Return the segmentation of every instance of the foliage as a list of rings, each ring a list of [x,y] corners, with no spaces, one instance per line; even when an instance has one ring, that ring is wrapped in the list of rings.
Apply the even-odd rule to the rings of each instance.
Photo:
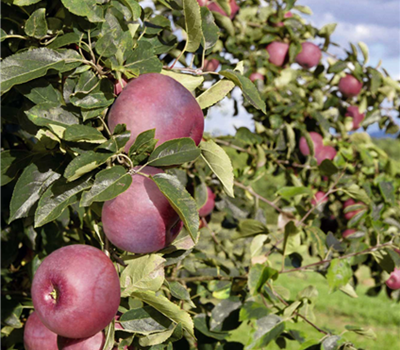
[[[324,276],[331,292],[343,293],[343,298],[355,298],[358,283],[357,272],[363,264],[370,269],[375,283],[367,293],[372,296],[385,288],[384,282],[400,260],[394,249],[400,245],[400,165],[364,133],[350,133],[346,107],[355,103],[366,116],[362,124],[365,129],[376,121],[388,134],[399,131],[392,114],[380,106],[386,100],[398,116],[400,86],[384,69],[368,66],[368,48],[361,42],[345,51],[345,58],[333,57],[329,52],[335,23],[316,29],[301,16],[312,11],[293,0],[260,2],[256,0],[238,2],[240,10],[233,19],[199,6],[195,0],[154,1],[152,7],[143,7],[135,0],[96,1],[92,0],[70,1],[7,0],[2,3],[2,170],[2,343],[5,349],[22,349],[23,327],[32,305],[30,290],[33,275],[43,259],[56,249],[69,244],[89,244],[107,252],[120,273],[123,298],[119,310],[123,331],[108,327],[106,349],[134,344],[136,349],[262,349],[273,343],[282,348],[295,343],[299,349],[356,349],[340,335],[345,331],[372,338],[372,332],[349,325],[333,329],[319,326],[313,310],[319,292],[310,285],[295,295],[280,284],[280,275],[303,269]],[[234,136],[212,138],[206,135],[198,148],[188,139],[178,139],[156,146],[153,129],[142,133],[127,153],[123,151],[131,133],[121,124],[111,133],[106,126],[107,112],[116,97],[114,85],[149,72],[168,74],[193,92],[204,112],[227,96],[235,86],[243,92],[245,108],[255,119],[255,132],[240,127]],[[134,166],[143,167],[147,164],[166,169],[167,174],[152,178],[182,218],[186,227],[171,246],[153,254],[137,257],[111,246],[102,232],[101,204],[117,196],[129,187]],[[303,156],[298,149],[300,136],[308,138],[312,130],[324,136],[324,144],[336,147],[336,158],[318,163],[313,155]],[[327,59],[313,70],[295,69],[294,62],[303,41],[318,39]],[[281,68],[269,63],[265,45],[277,40],[289,43],[288,65]],[[353,99],[344,99],[337,90],[338,82],[348,72],[364,83],[361,94]],[[199,230],[197,210],[205,200],[206,183],[217,195],[216,209]],[[205,58],[218,60],[222,68],[217,72],[203,72]],[[320,334],[295,331],[292,324],[301,322]],[[328,202],[311,204],[316,191],[325,191]],[[349,198],[365,204],[343,209],[343,202]],[[358,231],[347,240],[340,235],[347,227]],[[248,77],[255,71],[266,77],[252,83]],[[361,210],[347,222],[343,214],[352,210]],[[387,290],[388,297],[399,301],[400,292]],[[222,7],[229,12],[228,0],[217,0]],[[294,17],[283,17],[290,9]]]

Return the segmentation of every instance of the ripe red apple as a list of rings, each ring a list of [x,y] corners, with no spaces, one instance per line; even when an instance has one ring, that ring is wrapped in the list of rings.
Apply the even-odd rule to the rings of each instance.
[[[347,109],[345,116],[352,117],[353,119],[353,130],[357,130],[360,126],[360,123],[364,120],[365,116],[365,114],[359,112],[359,108],[356,106],[349,106]]]
[[[333,160],[335,157],[337,153],[335,149],[331,146],[323,146],[317,150],[315,154],[315,155],[317,162],[318,166],[319,165],[326,159]]]
[[[205,59],[204,62],[203,71],[208,72],[215,72],[218,68],[220,64],[220,62],[216,59],[211,59],[209,60]]]
[[[69,338],[86,338],[92,336],[106,327],[111,321],[117,312],[120,301],[120,284],[118,275],[112,262],[101,250],[88,245],[71,245],[58,249],[45,258],[39,267],[34,277],[31,290],[33,303],[38,316],[45,326],[58,335]]]
[[[175,138],[190,137],[194,140],[196,144],[200,143],[203,134],[204,126],[204,117],[201,108],[191,93],[182,85],[174,79],[165,75],[154,73],[148,73],[130,81],[117,98],[110,110],[108,117],[108,126],[112,132],[117,124],[126,124],[127,129],[131,131],[131,137],[125,147],[125,151],[128,152],[130,147],[138,135],[142,132],[151,129],[156,128],[155,136],[161,143]]]
[[[346,76],[340,79],[338,87],[339,90],[345,98],[348,98],[357,96],[360,92],[362,88],[362,82],[358,81],[355,77],[349,74],[346,75]]]
[[[352,199],[350,198],[344,202],[343,207],[344,209],[350,206],[355,205],[364,205],[364,203],[362,202],[356,202]],[[360,210],[356,210],[344,213],[344,217],[348,220],[349,220],[362,210],[363,209],[358,209]]]
[[[325,193],[321,191],[318,191],[314,196],[314,197],[311,201],[311,203],[314,207],[317,204],[321,204],[326,202],[328,201],[328,197],[325,197]]]
[[[289,44],[281,42],[273,42],[268,45],[267,45],[266,49],[269,54],[269,62],[277,66],[282,66],[286,63],[288,58],[288,54]]]
[[[224,10],[214,1],[210,0],[212,1],[208,1],[208,5],[207,6],[210,11],[212,11],[222,14],[220,15],[228,16]],[[230,0],[229,4],[231,11],[230,19],[233,19],[239,10],[241,8],[237,5],[235,0]]]
[[[354,229],[346,229],[346,230],[342,232],[342,237],[345,238],[346,238],[351,235],[355,233],[356,232],[358,231]]]
[[[102,350],[105,342],[105,337],[103,331],[100,331],[93,336],[88,338],[80,339],[74,339],[66,338],[58,336],[57,342],[59,350]]]
[[[395,268],[395,270],[391,273],[389,278],[386,282],[386,284],[390,289],[395,290],[400,289],[400,270],[399,268]]]
[[[120,81],[117,80],[114,84],[114,94],[118,96],[122,91],[128,83],[129,82],[125,79],[123,78],[122,77]]]
[[[206,202],[199,210],[199,216],[202,217],[208,216],[213,211],[215,204],[215,195],[212,190],[208,187],[207,188],[207,198]]]
[[[319,62],[322,56],[320,48],[316,45],[310,42],[305,42],[303,43],[302,44],[302,51],[298,54],[296,58],[296,62],[302,67],[306,69],[309,69],[316,66]]]
[[[315,132],[310,132],[309,134],[313,143],[314,147],[314,153],[316,154],[321,147],[323,147],[323,137],[319,134]],[[309,148],[305,137],[301,137],[300,139],[299,146],[300,152],[305,156],[309,155],[310,154],[310,150]]]
[[[39,318],[36,312],[32,312],[25,325],[24,334],[24,345],[26,350],[58,350],[57,343],[57,334],[48,329],[42,322]]]
[[[264,80],[264,75],[258,72],[256,72],[252,73],[249,77],[249,79],[253,82],[257,80],[265,81]]]
[[[105,202],[102,211],[102,220],[104,232],[109,240],[117,247],[126,251],[143,254],[157,251],[166,247],[175,239],[182,227],[182,223],[178,215],[169,203],[167,199],[152,180],[140,174],[132,175],[132,183],[128,190],[111,200]],[[141,170],[141,172],[152,175],[164,172],[162,170],[148,166]]]

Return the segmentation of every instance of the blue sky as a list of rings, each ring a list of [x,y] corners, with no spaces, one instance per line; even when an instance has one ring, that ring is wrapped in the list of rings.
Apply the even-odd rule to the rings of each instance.
[[[370,54],[369,65],[376,66],[381,59],[383,66],[395,80],[400,79],[400,0],[298,0],[296,4],[308,6],[312,9],[314,15],[305,17],[314,25],[320,27],[329,23],[338,23],[337,27],[331,39],[344,48],[348,48],[349,42],[355,43],[362,41],[368,45]],[[226,99],[221,104],[210,109],[209,114],[206,119],[206,130],[215,134],[235,134],[235,127],[245,126],[252,128],[251,116],[242,108],[239,109],[239,116],[231,118],[233,103]],[[342,49],[331,46],[329,51],[340,56],[344,53]],[[234,91],[235,95],[240,99],[240,92]],[[370,131],[375,131],[372,127]]]

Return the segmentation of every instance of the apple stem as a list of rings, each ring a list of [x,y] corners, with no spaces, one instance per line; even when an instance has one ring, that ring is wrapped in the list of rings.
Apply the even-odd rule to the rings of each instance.
[[[57,294],[57,289],[53,287],[53,290],[50,294],[50,295],[54,301],[55,302],[57,301],[58,293]]]

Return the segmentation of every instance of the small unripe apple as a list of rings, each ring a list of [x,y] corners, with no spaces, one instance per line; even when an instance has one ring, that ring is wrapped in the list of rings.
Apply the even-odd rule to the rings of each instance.
[[[218,68],[220,64],[220,62],[216,59],[209,59],[211,60],[205,59],[204,62],[203,71],[208,72],[215,72]]]
[[[257,80],[265,81],[264,80],[264,75],[258,72],[256,72],[252,73],[249,77],[249,79],[253,82]]]
[[[118,275],[113,264],[106,254],[94,247],[86,245],[71,245],[56,250],[45,258],[35,273],[31,288],[33,305],[39,318],[47,328],[61,336],[69,338],[88,338],[102,330],[112,321],[118,309],[120,301],[120,284]]]
[[[57,343],[57,334],[48,329],[42,322],[35,311],[28,317],[24,330],[24,345],[26,350],[58,350]]]
[[[345,98],[355,97],[356,96],[361,92],[362,86],[362,82],[358,81],[355,77],[349,74],[346,75],[346,76],[340,79],[338,87],[339,90]]]
[[[320,48],[316,45],[310,42],[305,42],[303,43],[302,44],[302,51],[298,54],[296,58],[296,62],[302,67],[306,69],[309,69],[316,66],[319,62],[322,56]]]
[[[356,202],[351,198],[344,202],[343,207],[344,209],[350,206],[355,205],[364,205],[364,203],[362,202]],[[344,213],[344,217],[348,220],[349,220],[362,210],[363,209],[358,209],[360,210],[356,210]]]
[[[335,149],[331,146],[322,146],[321,148],[317,150],[315,155],[317,162],[318,166],[319,165],[326,159],[333,160],[335,157],[337,153]]]
[[[199,216],[202,217],[208,216],[213,210],[215,205],[215,195],[212,190],[208,187],[207,188],[207,198],[206,202],[199,210]]]
[[[314,196],[314,197],[311,201],[311,203],[314,207],[317,203],[318,204],[324,203],[328,201],[328,198],[324,192],[320,191],[318,191]]]
[[[110,130],[113,131],[117,124],[125,124],[131,133],[130,139],[125,146],[125,151],[128,152],[130,147],[134,142],[137,136],[144,131],[155,128],[155,138],[159,140],[159,144],[172,139],[186,137],[190,137],[194,140],[196,144],[200,143],[203,134],[204,126],[204,117],[201,108],[190,91],[173,78],[159,73],[148,73],[142,75],[137,78],[130,81],[116,99],[109,112],[108,117],[108,125]]]
[[[314,151],[315,155],[317,153],[319,148],[323,147],[323,137],[319,134],[315,132],[310,132],[309,134],[314,146]],[[310,154],[310,150],[308,146],[307,141],[305,137],[301,137],[300,139],[299,146],[300,152],[305,156],[306,156]]]
[[[395,290],[400,289],[400,270],[399,268],[395,268],[395,270],[391,273],[389,278],[386,282],[386,284],[390,289]]]
[[[104,203],[102,211],[102,216],[103,230],[107,237],[115,246],[126,251],[139,254],[144,254],[157,251],[166,247],[175,239],[182,227],[182,222],[177,214],[167,199],[154,182],[154,181],[140,174],[132,175],[132,182],[128,190],[119,195],[115,198]],[[160,169],[148,166],[140,171],[149,175],[165,173]],[[140,167],[135,167],[135,171]]]
[[[360,123],[364,120],[365,116],[365,114],[359,112],[359,108],[356,106],[349,106],[347,109],[345,116],[348,117],[346,116],[353,118],[353,130],[357,130],[360,126]]]
[[[210,11],[212,11],[222,14],[220,15],[228,16],[224,10],[219,6],[217,2],[213,1],[208,1],[208,5],[207,6]],[[230,0],[229,4],[231,11],[230,19],[233,19],[236,15],[240,8],[237,4],[235,0]]]
[[[354,229],[346,229],[346,230],[342,232],[342,236],[343,238],[347,238],[348,237],[356,232],[358,232]]]
[[[289,44],[281,42],[273,42],[268,45],[267,45],[266,49],[269,54],[269,62],[277,66],[282,66],[287,62],[288,58],[288,56]]]
[[[58,336],[57,342],[59,350],[102,350],[105,342],[105,337],[103,331],[101,331],[91,337],[82,339],[74,339],[66,338]]]

